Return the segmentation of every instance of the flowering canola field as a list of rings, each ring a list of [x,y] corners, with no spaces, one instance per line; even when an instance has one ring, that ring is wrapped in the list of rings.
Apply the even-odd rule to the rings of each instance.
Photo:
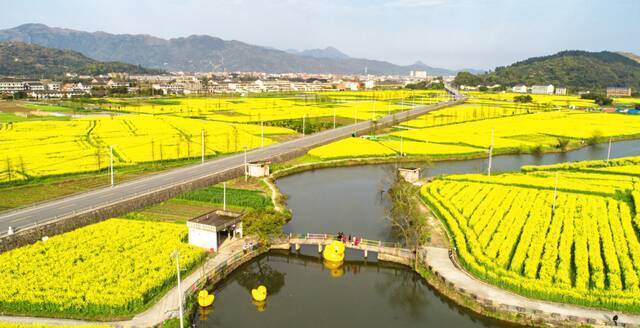
[[[421,194],[446,225],[451,233],[460,260],[468,270],[485,281],[531,297],[622,311],[640,312],[640,243],[638,236],[640,229],[640,216],[637,210],[640,206],[640,172],[614,168],[637,167],[640,163],[640,156],[609,161],[595,161],[537,167],[524,167],[522,173],[502,174],[490,177],[481,175],[455,175],[439,178],[422,187]],[[557,197],[554,202],[554,190],[557,175]]]
[[[193,157],[199,157],[201,153],[201,130],[205,130],[205,152],[206,156],[242,151],[243,147],[256,148],[262,145],[261,136],[264,132],[264,146],[275,143],[269,136],[292,134],[296,133],[290,129],[249,124],[235,124],[192,119],[174,116],[123,115],[121,116],[84,118],[67,121],[34,121],[13,123],[0,126],[0,182],[20,180],[34,177],[101,170],[109,165],[109,146],[114,145],[114,165],[119,166],[148,162]]]
[[[297,96],[277,97],[233,97],[205,98],[176,98],[134,101],[113,99],[99,107],[107,110],[134,113],[157,114],[169,114],[179,116],[204,118],[208,120],[240,123],[300,119],[304,116],[308,118],[334,117],[358,120],[370,120],[417,105],[434,103],[448,99],[448,95],[445,91],[431,90],[383,90],[377,91],[303,93]]]
[[[576,111],[543,111],[530,114],[516,115],[451,124],[431,126],[424,128],[411,128],[393,132],[376,140],[361,140],[358,144],[369,149],[366,153],[353,152],[350,157],[375,157],[373,150],[380,149],[378,156],[389,156],[388,148],[399,154],[425,156],[472,155],[485,154],[492,143],[491,135],[493,130],[494,153],[523,152],[530,152],[539,147],[542,150],[556,150],[561,139],[566,139],[574,145],[581,145],[593,138],[602,141],[612,138],[625,138],[640,136],[640,117],[631,115],[596,113]],[[337,142],[311,150],[308,154],[327,160],[344,157],[350,154],[348,144]],[[454,106],[447,110],[454,111],[462,106]],[[422,121],[422,116],[413,121]],[[388,149],[378,147],[378,145],[384,146]]]
[[[173,250],[179,249],[181,266],[185,270],[192,268],[204,258],[206,252],[182,242],[187,234],[186,226],[179,224],[111,219],[106,221],[78,229],[37,243],[0,254],[0,312],[18,314],[63,315],[73,317],[116,317],[135,313],[143,309],[148,302],[175,282],[176,268],[171,256]]]

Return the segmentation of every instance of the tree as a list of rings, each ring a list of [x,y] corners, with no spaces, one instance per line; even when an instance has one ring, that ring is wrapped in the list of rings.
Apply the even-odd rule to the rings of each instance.
[[[514,102],[519,103],[531,103],[533,100],[534,99],[530,96],[532,95],[519,95],[514,97]]]
[[[461,85],[474,86],[479,85],[484,83],[484,79],[481,77],[468,72],[458,72],[454,80],[454,84]]]
[[[245,213],[242,220],[244,233],[248,235],[255,235],[262,241],[267,242],[282,235],[282,226],[286,223],[283,215],[272,209],[251,209]]]
[[[390,206],[387,210],[387,218],[391,226],[394,233],[398,235],[408,248],[414,249],[416,255],[419,247],[426,242],[429,236],[429,231],[426,222],[426,218],[422,216],[420,211],[417,187],[396,176],[395,182],[388,191],[387,195],[390,201]]]

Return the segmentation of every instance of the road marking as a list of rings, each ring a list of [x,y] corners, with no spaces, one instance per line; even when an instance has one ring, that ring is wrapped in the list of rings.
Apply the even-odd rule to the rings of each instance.
[[[63,209],[71,207],[75,205],[75,204],[72,203],[70,204],[58,207],[58,209]]]
[[[21,221],[28,219],[29,219],[33,216],[27,216],[25,217],[21,217],[8,221],[11,223],[13,223]]]
[[[96,198],[107,198],[113,196],[113,193],[107,193],[107,194],[96,196]]]

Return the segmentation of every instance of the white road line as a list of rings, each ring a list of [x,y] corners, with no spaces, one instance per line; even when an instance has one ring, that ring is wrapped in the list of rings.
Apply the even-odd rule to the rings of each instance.
[[[71,203],[70,204],[62,206],[59,206],[58,209],[63,209],[71,207],[75,205],[76,204]]]
[[[18,222],[32,218],[32,216],[27,216],[25,217],[20,217],[16,219],[10,220],[9,223],[14,223]]]

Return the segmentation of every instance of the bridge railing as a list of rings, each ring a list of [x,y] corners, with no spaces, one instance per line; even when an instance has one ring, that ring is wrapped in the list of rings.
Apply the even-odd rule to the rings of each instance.
[[[317,241],[326,240],[337,240],[337,236],[332,234],[326,234],[310,233],[302,234],[294,233],[290,233],[284,237],[290,241],[294,239],[301,240]],[[357,246],[364,246],[384,248],[390,248],[403,249],[404,245],[398,242],[388,242],[358,237],[358,241]],[[347,246],[355,246],[353,243],[349,242]]]

